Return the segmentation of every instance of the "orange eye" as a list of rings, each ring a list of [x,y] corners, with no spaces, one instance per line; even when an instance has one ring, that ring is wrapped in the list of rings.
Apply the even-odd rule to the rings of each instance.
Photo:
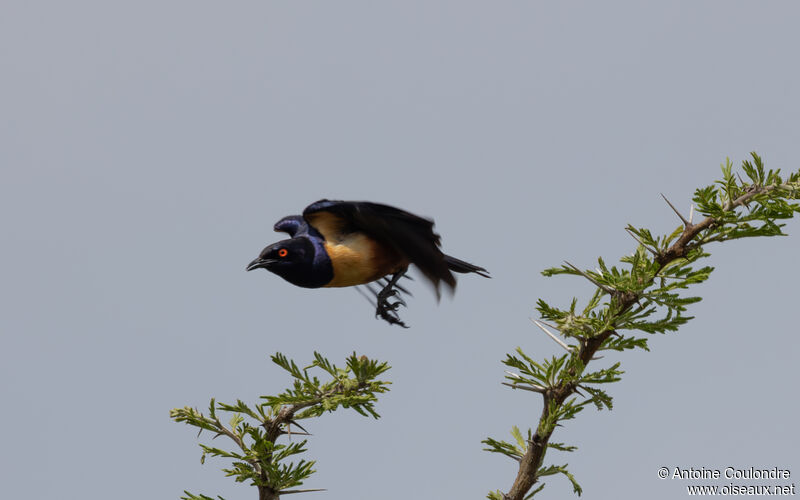
[[[288,251],[284,248],[281,248],[278,252],[278,256],[281,257],[285,257],[288,255]]]

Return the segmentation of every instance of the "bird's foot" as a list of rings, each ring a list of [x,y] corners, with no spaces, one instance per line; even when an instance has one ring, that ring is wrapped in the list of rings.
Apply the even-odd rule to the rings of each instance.
[[[399,296],[400,292],[395,287],[395,283],[399,277],[399,275],[388,282],[386,286],[376,295],[377,300],[376,307],[376,316],[386,321],[390,324],[395,324],[407,329],[407,325],[399,318],[397,311],[400,306],[406,306],[405,301]],[[393,303],[388,300],[393,297],[397,298]]]

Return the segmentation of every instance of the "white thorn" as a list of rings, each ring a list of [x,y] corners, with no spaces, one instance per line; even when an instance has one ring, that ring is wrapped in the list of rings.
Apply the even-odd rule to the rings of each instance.
[[[690,224],[692,223],[693,219],[694,210],[694,206],[693,203],[690,207],[689,220]]]
[[[551,332],[540,323],[532,318],[529,318],[532,322],[544,332],[552,339],[560,345],[569,352],[572,352],[572,347],[568,345]]]
[[[542,320],[543,321],[538,321],[542,324],[552,329],[560,332],[562,330],[556,326],[550,324]]]
[[[513,389],[519,389],[534,392],[540,393],[544,394],[547,390],[546,388],[538,385],[537,384],[527,383],[527,385],[520,385],[512,384],[505,382],[501,382],[501,384],[512,388]]]
[[[514,378],[518,379],[522,379],[522,377],[518,374],[513,372],[507,371],[509,370],[504,370],[505,373]]]

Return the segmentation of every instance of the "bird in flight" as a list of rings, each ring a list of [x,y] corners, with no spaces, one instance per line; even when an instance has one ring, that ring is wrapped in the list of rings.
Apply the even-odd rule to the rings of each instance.
[[[282,218],[274,226],[275,231],[288,233],[290,237],[268,246],[247,266],[246,271],[264,268],[297,286],[308,288],[366,286],[376,297],[376,315],[391,324],[406,326],[396,311],[404,302],[399,293],[410,294],[398,282],[406,273],[410,264],[414,264],[433,285],[438,298],[442,282],[452,291],[457,284],[453,273],[475,273],[485,277],[490,277],[485,269],[445,254],[440,249],[440,236],[433,231],[433,221],[387,205],[369,202],[337,201],[324,199],[307,206],[301,215],[293,215]],[[369,285],[374,282],[383,286],[378,292]]]

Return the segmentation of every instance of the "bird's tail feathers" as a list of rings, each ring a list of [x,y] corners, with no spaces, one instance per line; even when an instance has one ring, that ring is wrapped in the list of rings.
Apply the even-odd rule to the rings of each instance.
[[[474,265],[451,256],[445,254],[444,258],[445,262],[450,270],[460,273],[474,273],[487,278],[491,278],[487,270],[479,266]]]

